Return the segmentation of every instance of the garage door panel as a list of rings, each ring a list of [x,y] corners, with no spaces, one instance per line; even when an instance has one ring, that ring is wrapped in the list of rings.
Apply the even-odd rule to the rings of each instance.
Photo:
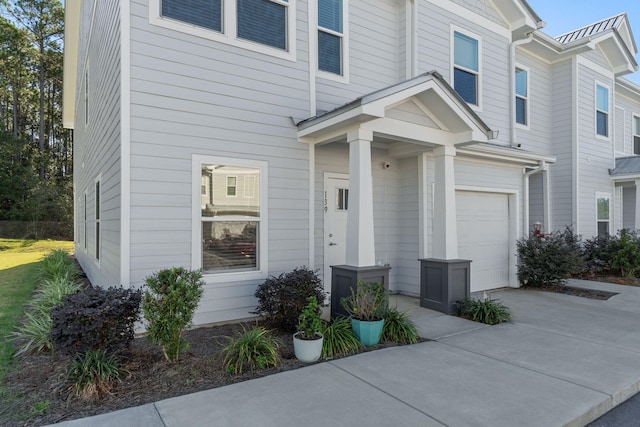
[[[471,259],[471,292],[508,286],[509,282],[509,211],[508,194],[459,191],[457,195],[457,205],[458,249],[460,259]]]

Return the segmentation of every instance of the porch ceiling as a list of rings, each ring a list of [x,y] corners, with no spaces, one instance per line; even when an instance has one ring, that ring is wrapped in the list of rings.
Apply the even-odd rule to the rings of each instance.
[[[437,72],[428,72],[417,77],[361,97],[352,102],[327,113],[298,122],[298,137],[300,141],[315,144],[322,144],[339,141],[346,141],[346,134],[357,129],[362,129],[372,132],[375,143],[401,147],[410,144],[425,147],[448,146],[459,146],[490,141],[493,132]]]

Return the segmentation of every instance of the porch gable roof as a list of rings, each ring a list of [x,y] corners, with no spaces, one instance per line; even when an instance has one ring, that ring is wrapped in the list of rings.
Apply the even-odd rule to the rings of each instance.
[[[609,170],[609,173],[612,179],[617,181],[625,179],[640,179],[640,156],[630,156],[626,157],[616,158],[615,168]]]
[[[323,143],[338,139],[356,127],[365,127],[375,133],[421,143],[434,143],[438,145],[467,145],[471,143],[489,142],[494,133],[475,112],[444,79],[438,72],[432,71],[360,97],[349,103],[328,112],[297,122],[298,137],[301,141],[313,143]],[[388,117],[387,111],[411,99],[416,99],[418,103],[426,107],[434,120],[440,125],[440,129],[433,129],[429,127],[401,121]]]

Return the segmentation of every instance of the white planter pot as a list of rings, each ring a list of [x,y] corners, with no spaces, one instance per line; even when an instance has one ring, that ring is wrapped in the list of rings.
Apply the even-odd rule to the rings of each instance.
[[[303,362],[309,363],[317,361],[320,358],[322,350],[323,340],[322,336],[315,340],[304,340],[297,338],[298,333],[293,335],[294,348],[294,352],[297,359]]]

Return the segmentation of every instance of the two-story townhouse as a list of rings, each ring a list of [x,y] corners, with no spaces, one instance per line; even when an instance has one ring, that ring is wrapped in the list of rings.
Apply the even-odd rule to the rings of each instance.
[[[638,87],[617,78],[635,68],[633,39],[626,21],[610,30],[615,40],[562,43],[539,32],[544,23],[523,0],[216,0],[193,2],[182,0],[138,0],[111,2],[66,0],[64,125],[74,129],[75,147],[76,256],[94,284],[138,286],[151,272],[175,265],[202,270],[207,284],[195,321],[205,323],[247,317],[255,307],[254,290],[266,277],[304,265],[319,269],[327,289],[346,276],[381,278],[392,290],[415,296],[420,293],[420,259],[471,260],[471,291],[516,285],[515,241],[540,217],[546,228],[576,223],[581,196],[570,204],[569,215],[563,216],[564,203],[576,191],[607,193],[581,184],[586,165],[579,176],[568,166],[579,160],[572,150],[590,145],[579,133],[603,113],[612,132],[614,111],[596,109],[597,85],[589,95],[582,88],[590,78],[608,89],[609,106],[621,105],[615,92],[625,92],[633,105]],[[627,183],[613,177],[613,140],[607,136],[611,156],[604,168],[608,192],[630,198]],[[588,76],[591,62],[599,63],[597,76]],[[601,160],[593,154],[583,159],[588,165]]]

